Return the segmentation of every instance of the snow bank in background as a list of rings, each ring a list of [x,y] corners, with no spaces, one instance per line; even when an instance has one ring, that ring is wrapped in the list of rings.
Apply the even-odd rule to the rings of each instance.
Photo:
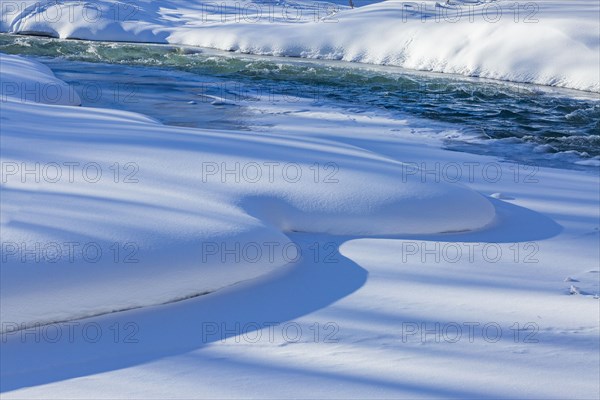
[[[153,42],[183,44],[258,54],[344,60],[358,62],[395,65],[415,69],[564,87],[596,92],[600,91],[598,68],[600,61],[598,2],[590,0],[566,1],[550,0],[522,3],[509,1],[481,2],[457,0],[442,6],[433,1],[417,2],[387,1],[351,9],[330,3],[304,1],[296,2],[239,2],[231,0],[223,2],[168,0],[139,1],[128,3],[106,0],[96,0],[92,2],[68,1],[29,1],[20,2],[2,1],[0,30],[5,32],[43,34],[57,37],[96,40]]]
[[[352,146],[316,137],[287,137],[274,134],[223,133],[163,126],[144,116],[120,111],[40,104],[2,95],[2,267],[1,271],[2,321],[17,324],[56,321],[166,302],[215,290],[257,276],[297,260],[298,256],[284,231],[298,231],[369,235],[400,233],[432,233],[478,229],[495,220],[495,209],[486,198],[462,185],[446,183],[423,183],[412,167]],[[3,75],[18,79],[18,70],[34,70],[43,75],[45,69],[30,60],[2,55]],[[41,81],[54,79],[48,74]]]

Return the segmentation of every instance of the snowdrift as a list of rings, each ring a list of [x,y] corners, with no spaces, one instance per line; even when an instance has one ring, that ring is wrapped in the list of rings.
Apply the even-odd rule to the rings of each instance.
[[[410,233],[421,234],[480,229],[495,219],[495,208],[481,195],[460,184],[424,182],[403,164],[352,146],[318,138],[235,132],[219,132],[163,126],[146,116],[126,112],[46,104],[2,92],[2,180],[1,213],[2,235],[1,303],[4,327],[64,320],[172,301],[208,292],[267,273],[302,258],[285,232],[296,231],[365,235]],[[2,55],[3,74],[21,86],[40,76],[43,83],[56,80],[45,67],[19,57]],[[36,71],[20,82],[18,70]]]
[[[0,64],[2,103],[6,102],[10,96],[10,98],[22,101],[27,101],[59,105],[71,105],[76,106],[81,104],[81,100],[77,92],[71,88],[64,82],[56,78],[48,67],[38,63],[33,63],[19,57],[6,56],[2,55]]]

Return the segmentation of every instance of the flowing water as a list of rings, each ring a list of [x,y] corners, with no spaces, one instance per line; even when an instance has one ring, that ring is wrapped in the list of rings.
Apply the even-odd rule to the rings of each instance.
[[[84,106],[115,108],[147,114],[166,124],[219,129],[250,129],[252,115],[245,112],[245,107],[260,101],[309,99],[313,103],[345,108],[348,112],[378,110],[403,118],[410,115],[453,125],[464,134],[444,144],[450,149],[498,155],[514,161],[552,166],[586,168],[600,163],[600,102],[596,94],[537,86],[408,71],[400,68],[343,63],[253,56],[166,45],[92,42],[23,36],[0,35],[0,52],[30,56],[48,65],[59,78],[71,84],[81,97]]]

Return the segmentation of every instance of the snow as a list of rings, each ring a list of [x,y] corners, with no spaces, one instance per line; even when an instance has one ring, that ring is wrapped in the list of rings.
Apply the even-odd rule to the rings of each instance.
[[[182,44],[257,54],[342,60],[365,63],[395,65],[406,68],[564,87],[595,92],[600,92],[600,81],[597,69],[600,59],[598,2],[591,0],[564,1],[548,0],[523,3],[506,1],[452,1],[450,6],[440,8],[435,1],[414,2],[396,1],[357,3],[360,7],[349,9],[343,1],[335,3],[304,1],[250,2],[222,1],[142,0],[131,3],[108,0],[96,0],[92,2],[39,0],[15,1],[2,0],[0,31],[49,35],[54,37],[99,40],[152,42]]]
[[[68,86],[39,63],[16,56],[0,55],[2,74],[1,96],[2,162],[0,225],[2,231],[0,392],[3,398],[406,398],[596,398],[600,388],[600,270],[598,266],[600,179],[597,173],[514,164],[492,157],[444,150],[439,139],[451,134],[447,126],[413,118],[393,119],[383,113],[354,114],[331,105],[313,105],[309,101],[260,103],[247,108],[261,118],[261,131],[222,131],[164,126],[148,116],[116,110],[79,107]],[[127,24],[113,24],[95,33],[133,35],[148,39],[168,31],[151,24],[175,24],[183,11],[153,1],[162,16],[134,33]],[[60,97],[38,95],[40,84],[62,89]],[[386,14],[395,4],[373,4],[371,11]],[[34,25],[30,18],[18,19],[19,30]],[[258,258],[239,249],[262,250]],[[87,28],[73,25],[82,36]]]
[[[6,102],[9,97],[22,101],[28,101],[61,105],[80,105],[81,101],[78,94],[65,83],[54,77],[49,68],[41,64],[28,62],[19,57],[5,55],[1,55],[0,72],[2,76],[1,90],[2,102]]]
[[[120,111],[41,104],[6,96],[2,112],[2,230],[4,239],[2,277],[2,321],[28,325],[60,321],[165,302],[212,291],[269,272],[295,259],[287,231],[354,235],[423,234],[479,229],[493,222],[496,212],[487,198],[461,184],[422,182],[413,169],[399,162],[355,147],[324,139],[270,135],[253,136],[240,132],[214,132],[162,126],[147,117]],[[20,57],[1,55],[2,66],[18,86],[31,81],[19,82],[18,68],[24,63],[41,74],[47,70]],[[238,246],[251,254],[239,260],[225,252]],[[138,262],[125,263],[125,255],[134,253]],[[73,270],[79,262],[90,267]],[[270,258],[269,243],[277,247]],[[57,79],[47,75],[43,82]]]

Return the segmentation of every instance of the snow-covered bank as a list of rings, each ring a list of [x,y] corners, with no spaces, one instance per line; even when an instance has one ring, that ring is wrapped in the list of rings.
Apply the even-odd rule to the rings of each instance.
[[[81,100],[77,92],[71,89],[68,84],[56,78],[48,67],[38,63],[33,63],[22,58],[0,54],[0,66],[1,84],[0,93],[2,97],[1,101],[4,102],[10,97],[24,101],[28,101],[59,105],[81,105]]]
[[[0,355],[0,389],[3,398],[333,398],[470,398],[595,399],[599,390],[598,259],[599,183],[597,174],[506,163],[495,158],[443,150],[431,136],[446,133],[430,121],[386,118],[376,112],[356,113],[330,105],[312,105],[301,102],[252,103],[252,110],[268,121],[262,131],[226,132],[165,127],[142,115],[115,111],[23,103],[15,95],[1,103],[2,155],[7,183],[2,182],[2,240],[14,244],[2,265],[2,316],[11,306],[25,313],[36,307],[47,311],[94,311],[95,300],[114,306],[116,298],[156,300],[171,289],[179,295],[189,288],[218,287],[238,279],[258,277],[195,299],[3,334]],[[94,246],[73,264],[35,263],[31,245],[72,242],[98,244],[107,253],[95,264]],[[294,253],[271,262],[251,263],[255,253],[216,250],[212,245],[263,245],[262,240],[300,245],[304,257],[280,268]],[[249,167],[251,162],[295,162],[308,177],[297,182],[294,168],[270,181],[264,165],[265,180],[254,183],[256,168],[223,176],[223,161]],[[454,213],[452,228],[473,224],[489,202],[494,205],[494,223],[476,231],[434,234],[441,212]],[[430,190],[443,196],[456,192],[481,199],[473,190],[493,198],[449,208],[445,199],[426,199],[421,210],[402,210],[403,203]],[[386,230],[407,233],[367,239],[363,234]],[[137,253],[123,247],[115,260],[114,244],[140,244]],[[413,218],[424,222],[409,231],[400,224]],[[381,211],[381,219],[361,220],[352,210],[373,216]],[[66,162],[79,162],[71,184]],[[452,184],[458,174],[471,191]],[[55,161],[65,177],[57,181]],[[302,215],[289,207],[298,200]],[[38,161],[40,173],[28,173]],[[99,182],[94,164],[104,172]]]
[[[222,2],[170,0],[141,0],[131,3],[108,0],[95,0],[91,2],[70,1],[32,0],[15,2],[2,0],[0,31],[93,40],[151,42],[184,44],[257,54],[344,60],[356,62],[394,65],[415,69],[564,87],[595,92],[600,91],[599,4],[592,0],[563,1],[549,0],[522,3],[506,1],[454,1],[442,6],[433,1],[418,2],[386,1],[352,9],[332,3],[304,1],[290,2]]]
[[[362,149],[326,139],[268,134],[256,136],[238,132],[217,132],[162,126],[146,116],[118,111],[43,104],[13,91],[2,93],[2,322],[14,325],[58,321],[171,301],[207,292],[254,277],[294,261],[297,257],[285,232],[294,231],[356,235],[423,234],[480,229],[494,221],[495,211],[488,199],[465,186],[451,183],[422,183],[412,167]],[[47,89],[55,79],[45,67],[18,57],[1,55],[4,88],[25,87],[40,75]],[[22,81],[18,70],[36,71]]]

